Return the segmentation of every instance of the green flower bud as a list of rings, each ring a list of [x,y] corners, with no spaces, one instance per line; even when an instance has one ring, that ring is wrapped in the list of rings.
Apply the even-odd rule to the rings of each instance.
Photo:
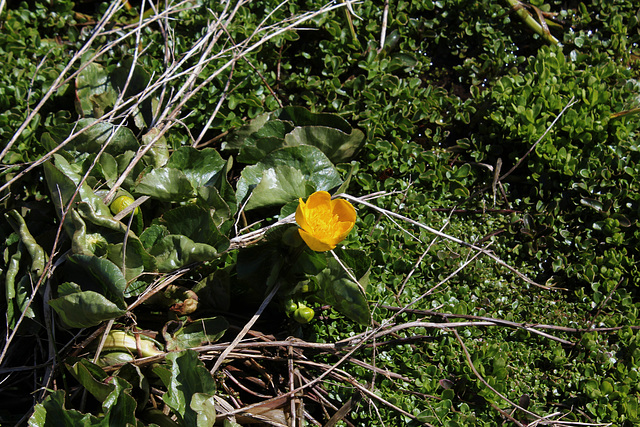
[[[298,309],[293,313],[293,319],[297,322],[303,324],[309,323],[313,318],[315,314],[314,310],[304,305],[300,305]]]
[[[111,212],[116,215],[125,209],[134,202],[134,199],[125,195],[123,195],[118,197],[111,203],[110,208]],[[140,210],[137,206],[134,211],[134,215],[138,214]]]

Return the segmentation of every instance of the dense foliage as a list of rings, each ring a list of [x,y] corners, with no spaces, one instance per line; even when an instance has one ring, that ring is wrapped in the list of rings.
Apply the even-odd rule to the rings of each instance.
[[[86,2],[43,1],[11,2],[2,10],[0,100],[2,221],[1,304],[4,311],[0,424],[115,425],[212,425],[217,414],[262,417],[272,424],[291,422],[294,405],[285,393],[301,385],[307,419],[324,424],[333,416],[345,425],[478,425],[526,424],[546,416],[565,425],[638,425],[640,349],[638,249],[640,242],[640,159],[638,141],[640,97],[640,10],[633,0],[540,1],[461,0],[334,3],[272,1]],[[351,199],[358,212],[355,228],[333,255],[305,250],[290,220],[299,200],[319,190],[372,199]],[[236,410],[280,395],[275,411]],[[244,326],[251,340],[230,344]]]

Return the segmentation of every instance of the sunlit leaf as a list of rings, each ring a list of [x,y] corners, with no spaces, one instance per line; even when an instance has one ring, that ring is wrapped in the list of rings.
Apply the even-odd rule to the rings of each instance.
[[[316,126],[307,126],[296,128],[284,138],[287,146],[304,145],[311,145],[318,148],[334,163],[344,162],[354,157],[357,152],[365,141],[365,136],[362,131],[355,129],[348,134],[338,129],[328,127]]]
[[[279,149],[271,153],[256,165],[246,167],[242,172],[237,188],[238,200],[243,200],[248,193],[253,192],[246,208],[248,210],[262,207],[283,205],[298,198],[307,196],[315,191],[326,190],[339,186],[342,182],[336,169],[326,156],[317,147],[307,146],[298,146]]]
[[[151,171],[145,174],[136,185],[133,191],[137,194],[142,195],[146,195],[161,201],[168,202],[177,202],[189,200],[195,196],[195,191],[191,183],[186,176],[185,173],[180,170],[172,168],[159,168]]]
[[[166,166],[168,168],[172,168],[181,171],[193,186],[195,188],[207,185],[213,185],[217,179],[221,179],[226,171],[226,162],[214,148],[207,148],[199,150],[192,147],[181,147],[172,154]]]

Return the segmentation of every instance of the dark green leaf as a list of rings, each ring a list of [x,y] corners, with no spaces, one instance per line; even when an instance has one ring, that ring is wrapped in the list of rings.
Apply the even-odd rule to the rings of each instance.
[[[93,291],[82,291],[77,287],[75,292],[50,300],[49,303],[58,314],[66,325],[77,328],[84,328],[98,325],[103,321],[117,318],[125,314],[126,311],[121,309],[102,295]]]
[[[209,245],[201,243],[196,243],[187,237],[182,235],[168,235],[158,240],[149,251],[149,254],[155,257],[157,268],[159,272],[168,272],[192,263],[212,260],[218,256],[217,250],[213,247]]]
[[[70,255],[68,260],[84,268],[95,280],[99,284],[111,301],[115,302],[119,306],[124,308],[124,291],[127,284],[126,280],[121,271],[114,263],[108,260],[93,256],[83,255]]]

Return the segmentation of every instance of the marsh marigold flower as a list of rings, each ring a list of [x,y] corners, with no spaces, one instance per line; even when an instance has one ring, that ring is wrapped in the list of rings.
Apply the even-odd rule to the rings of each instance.
[[[295,216],[296,221],[300,228],[299,233],[302,238],[311,249],[318,252],[328,251],[335,248],[338,243],[345,239],[355,224],[356,214],[354,207],[348,201],[341,199],[332,200],[330,194],[324,191],[318,191],[309,196],[306,202],[299,198],[299,203]]]

